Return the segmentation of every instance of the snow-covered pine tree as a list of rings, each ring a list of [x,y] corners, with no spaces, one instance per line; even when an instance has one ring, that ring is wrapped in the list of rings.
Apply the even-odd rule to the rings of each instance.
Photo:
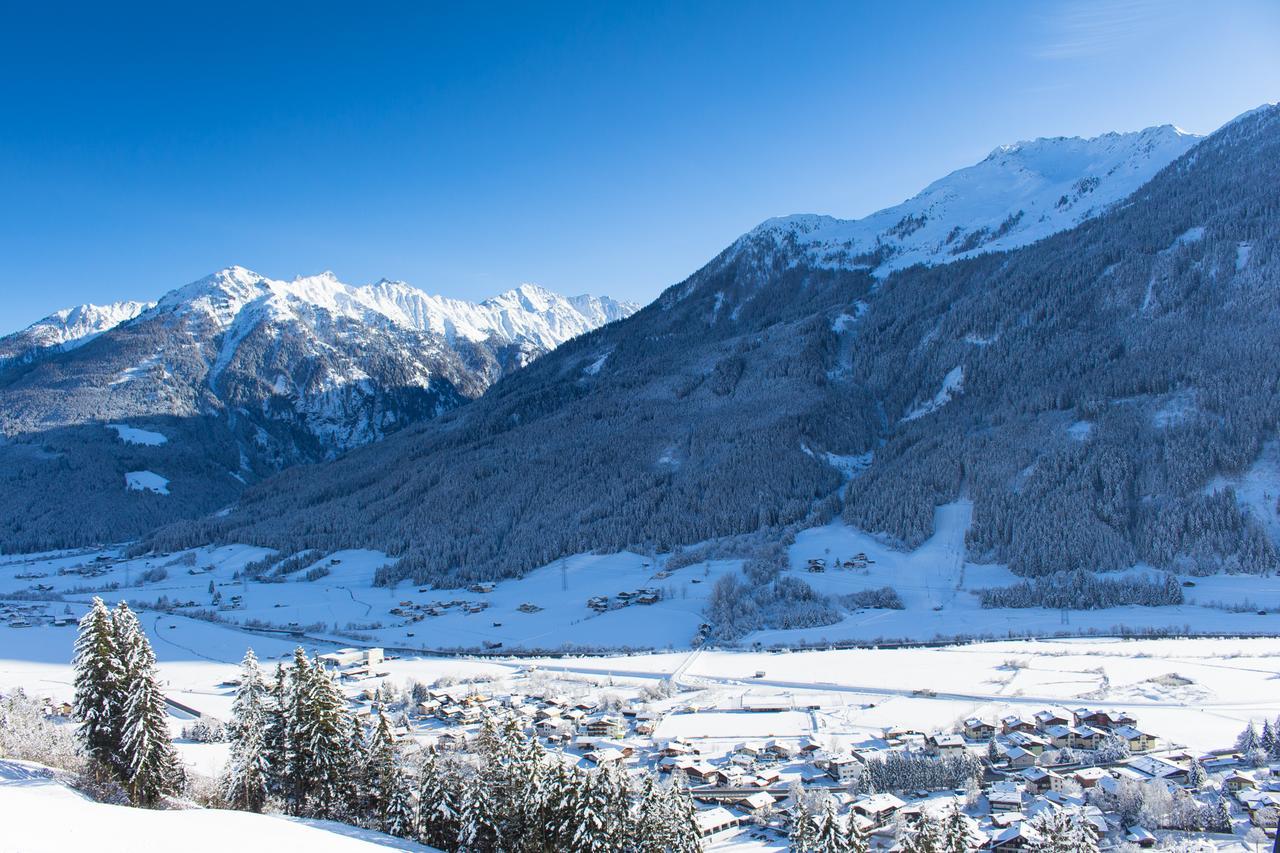
[[[361,815],[366,813],[365,788],[366,762],[366,747],[363,724],[355,714],[347,714],[345,718],[347,729],[347,747],[343,755],[345,766],[340,785],[339,795],[340,805],[334,808],[346,816],[342,819],[359,824]]]
[[[545,806],[543,812],[543,833],[549,850],[569,850],[574,832],[573,821],[581,791],[581,771],[569,764],[562,752],[553,758],[546,781]]]
[[[1248,753],[1259,749],[1259,737],[1254,724],[1251,720],[1246,727],[1237,738],[1236,745],[1237,750],[1243,753]]]
[[[1276,735],[1270,720],[1264,719],[1261,733],[1259,739],[1259,747],[1270,756],[1276,751]]]
[[[300,647],[295,649],[281,708],[284,718],[285,766],[282,775],[282,790],[292,814],[303,815],[307,813],[310,790],[310,770],[313,760],[308,734],[315,712],[313,706],[314,695],[312,666],[304,650]]]
[[[367,743],[361,763],[361,807],[360,812],[369,826],[376,827],[382,824],[390,803],[391,796],[397,781],[398,768],[396,751],[388,720],[380,710],[377,719]]]
[[[182,782],[182,770],[171,741],[164,698],[157,678],[154,652],[132,611],[122,601],[113,616],[118,646],[123,654],[124,683],[126,691],[122,738],[122,754],[126,764],[125,787],[135,805],[150,806],[179,790]]]
[[[415,805],[413,801],[413,793],[409,778],[402,768],[396,765],[388,782],[389,788],[386,808],[382,816],[380,831],[396,837],[411,838],[415,833]]]
[[[345,807],[343,796],[345,785],[344,775],[348,772],[350,761],[348,754],[350,726],[344,697],[331,676],[317,659],[311,666],[307,687],[309,696],[302,705],[306,712],[299,733],[300,751],[307,756],[308,762],[303,768],[304,788],[307,794],[308,812],[317,817],[328,818],[340,813]]]
[[[270,773],[265,739],[268,727],[270,696],[255,654],[251,648],[246,653],[241,666],[240,682],[232,708],[232,719],[228,729],[230,737],[230,755],[223,783],[223,796],[231,808],[256,812],[262,811],[268,797]]]
[[[903,853],[941,853],[944,849],[943,843],[944,839],[940,823],[929,811],[922,811],[914,828],[908,830],[902,844]]]
[[[669,827],[667,823],[667,812],[664,800],[664,794],[653,774],[646,774],[642,783],[635,816],[636,827],[634,842],[637,853],[665,853],[668,847]]]
[[[289,768],[289,711],[291,704],[288,678],[282,665],[278,662],[264,707],[266,714],[263,736],[263,752],[267,773],[267,787],[270,794],[282,797],[286,791]]]
[[[600,767],[587,772],[582,779],[582,791],[575,804],[573,819],[573,836],[571,840],[572,849],[581,853],[605,853],[612,849],[609,845],[612,839],[610,826],[611,796],[610,782]]]
[[[434,752],[429,750],[425,754],[419,772],[418,814],[417,823],[418,838],[423,844],[444,848],[456,842],[459,831],[459,814],[456,788],[446,778]]]
[[[820,853],[844,853],[846,840],[842,822],[838,813],[838,806],[834,797],[826,796],[822,802],[817,821],[817,826],[814,849]]]
[[[670,853],[700,853],[703,849],[700,828],[696,818],[697,812],[691,796],[683,773],[677,772],[666,792],[666,800],[670,837],[669,847]]]
[[[1037,853],[1098,853],[1097,834],[1092,824],[1063,810],[1039,817],[1032,825],[1039,837],[1030,844],[1028,849]]]
[[[943,842],[942,847],[943,853],[967,853],[977,845],[969,820],[961,809],[958,800],[953,802],[952,806],[943,820],[942,829]]]
[[[1217,803],[1212,807],[1206,829],[1211,832],[1227,834],[1232,832],[1232,822],[1229,808],[1225,797],[1219,796]]]
[[[81,621],[75,645],[74,668],[74,714],[78,722],[77,737],[87,757],[101,771],[119,777],[123,768],[120,762],[123,718],[122,695],[123,668],[117,651],[111,615],[101,598],[95,597],[89,611]]]
[[[492,792],[479,775],[473,774],[465,777],[460,798],[459,819],[459,829],[456,841],[458,851],[469,853],[489,853],[500,850],[499,806],[493,799]]]
[[[855,813],[849,812],[845,827],[845,850],[849,853],[868,853],[870,847],[867,833],[863,830]]]
[[[535,737],[524,736],[521,732],[517,763],[513,773],[515,802],[512,811],[512,821],[519,838],[519,849],[529,851],[541,851],[546,849],[545,829],[546,825],[548,788],[550,779],[545,751]]]
[[[807,804],[802,801],[797,802],[793,799],[790,821],[789,838],[790,849],[796,853],[816,853],[818,825]]]

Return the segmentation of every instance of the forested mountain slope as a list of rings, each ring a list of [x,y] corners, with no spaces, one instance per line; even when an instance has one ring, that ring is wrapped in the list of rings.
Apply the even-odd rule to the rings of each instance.
[[[231,501],[244,485],[290,465],[323,460],[449,410],[483,393],[493,382],[575,336],[628,315],[637,307],[592,295],[566,298],[530,284],[478,304],[432,296],[398,281],[351,287],[326,274],[287,281],[272,280],[240,267],[231,267],[166,294],[155,306],[131,302],[105,309],[87,306],[62,312],[0,341],[0,353],[14,356],[0,363],[0,543],[9,548],[64,546],[138,536],[165,521],[207,513]]]
[[[1020,249],[874,275],[867,264],[816,262],[807,245],[771,227],[753,232],[629,319],[580,337],[497,384],[480,400],[320,467],[296,468],[246,492],[230,515],[165,530],[155,542],[169,546],[214,540],[251,542],[287,549],[369,546],[403,557],[395,573],[418,579],[507,576],[577,551],[631,546],[661,549],[764,529],[777,536],[840,511],[853,524],[910,545],[928,536],[935,506],[966,492],[975,502],[969,549],[1029,575],[1070,568],[1110,569],[1138,561],[1257,571],[1275,564],[1275,547],[1229,491],[1211,491],[1215,475],[1241,471],[1275,433],[1280,412],[1275,369],[1280,351],[1280,111],[1272,106],[1240,118],[1189,151],[1104,215]]]

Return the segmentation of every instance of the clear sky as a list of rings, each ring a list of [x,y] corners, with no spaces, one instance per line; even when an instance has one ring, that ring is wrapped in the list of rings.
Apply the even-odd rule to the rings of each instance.
[[[646,302],[766,217],[804,211],[856,217],[902,200],[944,173],[979,160],[998,144],[1044,135],[1088,135],[1170,122],[1201,134],[1280,94],[1280,4],[1275,1],[1054,0],[1032,3],[662,3],[405,4],[59,3],[7,4],[0,34],[0,328],[11,331],[65,305],[155,296],[234,262],[280,279],[331,269],[349,283],[398,278],[433,292],[477,299],[530,280],[565,293],[597,292]]]

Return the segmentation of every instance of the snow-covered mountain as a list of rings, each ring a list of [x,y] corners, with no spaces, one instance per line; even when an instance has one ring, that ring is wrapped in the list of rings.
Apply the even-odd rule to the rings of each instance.
[[[66,350],[82,345],[101,333],[137,316],[155,305],[151,302],[123,301],[104,305],[86,304],[57,311],[16,333],[0,338],[0,364],[16,359],[30,359],[43,350],[56,348]]]
[[[839,268],[868,268],[881,278],[893,271],[919,263],[936,265],[987,252],[1016,248],[1070,228],[1105,212],[1150,180],[1159,171],[1202,139],[1169,124],[1129,133],[1109,133],[1093,138],[1055,137],[999,146],[980,162],[946,175],[903,203],[853,221],[818,215],[796,215],[770,219],[739,239],[735,247],[785,247],[793,263],[798,252],[812,265]]]
[[[635,311],[638,306],[592,295],[567,298],[530,284],[478,303],[430,295],[399,281],[349,286],[328,273],[280,282],[235,265],[174,290],[151,306],[71,309],[0,342],[0,351],[17,354],[0,365],[0,443],[0,454],[35,492],[45,490],[44,476],[70,476],[51,461],[65,458],[75,479],[47,493],[57,512],[72,512],[60,525],[68,531],[95,513],[73,508],[71,493],[98,507],[102,496],[119,501],[129,483],[166,482],[151,508],[131,496],[124,506],[143,513],[131,523],[149,526],[156,520],[206,512],[229,501],[246,483],[294,464],[320,461],[439,415],[483,394],[492,384],[568,340]],[[112,523],[89,534],[91,541],[131,527]],[[158,438],[142,445],[127,438],[140,431]]]

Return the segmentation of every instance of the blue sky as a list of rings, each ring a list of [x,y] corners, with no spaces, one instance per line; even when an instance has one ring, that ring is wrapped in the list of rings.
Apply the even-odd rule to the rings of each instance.
[[[0,37],[0,330],[13,330],[67,304],[151,297],[234,262],[282,279],[332,268],[346,282],[400,278],[432,292],[477,299],[530,280],[569,294],[587,291],[646,301],[768,216],[806,211],[856,217],[906,198],[940,175],[980,159],[998,144],[1044,135],[1090,135],[1169,122],[1202,133],[1280,93],[1280,4],[1273,2],[1087,2],[871,3],[415,4],[181,4],[9,4]]]

